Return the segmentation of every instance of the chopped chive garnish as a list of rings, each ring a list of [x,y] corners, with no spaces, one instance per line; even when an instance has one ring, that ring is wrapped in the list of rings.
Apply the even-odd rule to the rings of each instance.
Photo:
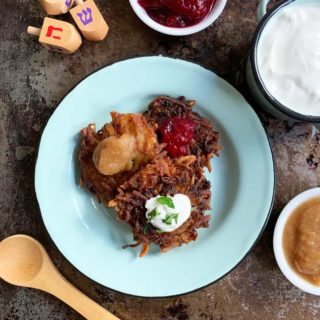
[[[179,214],[177,213],[173,213],[171,214],[167,214],[165,218],[166,219],[162,219],[163,223],[167,224],[168,225],[172,225],[172,221],[175,220],[176,224],[178,222],[178,218]]]
[[[148,215],[148,219],[147,217],[148,222],[149,222],[157,216],[160,215],[160,214],[157,208],[153,209]]]
[[[170,208],[174,209],[175,207],[173,201],[170,197],[164,196],[160,196],[162,197],[157,198],[157,202],[160,204],[165,205]]]

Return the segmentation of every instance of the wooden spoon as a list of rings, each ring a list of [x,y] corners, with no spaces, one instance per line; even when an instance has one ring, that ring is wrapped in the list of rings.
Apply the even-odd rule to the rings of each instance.
[[[87,319],[94,320],[120,320],[81,292],[67,281],[59,272],[55,267],[43,246],[36,240],[31,237],[24,235],[15,235],[5,239],[0,242],[0,278],[14,285],[39,289],[48,292],[63,301],[77,311]]]

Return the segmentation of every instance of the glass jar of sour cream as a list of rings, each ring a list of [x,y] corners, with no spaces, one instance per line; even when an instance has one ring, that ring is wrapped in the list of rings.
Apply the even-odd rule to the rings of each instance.
[[[247,67],[247,78],[249,87],[256,101],[268,112],[280,118],[311,122],[320,128],[320,2],[315,0],[306,1],[300,0],[289,0],[279,3],[266,13],[267,0],[261,0],[258,15],[261,20],[255,33],[251,53]]]

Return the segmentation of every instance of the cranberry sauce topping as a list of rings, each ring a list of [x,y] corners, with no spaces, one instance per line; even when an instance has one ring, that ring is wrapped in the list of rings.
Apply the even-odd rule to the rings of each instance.
[[[174,117],[164,121],[159,128],[159,131],[161,135],[161,142],[167,144],[166,149],[170,156],[175,157],[186,155],[188,150],[187,147],[188,143],[192,140],[194,134],[195,126],[196,126],[195,122],[190,119],[186,119],[178,117]]]
[[[208,14],[211,10],[216,0],[138,0],[138,2],[146,11],[151,18],[157,22],[163,25],[170,27],[174,27],[181,28],[194,25],[202,21]]]

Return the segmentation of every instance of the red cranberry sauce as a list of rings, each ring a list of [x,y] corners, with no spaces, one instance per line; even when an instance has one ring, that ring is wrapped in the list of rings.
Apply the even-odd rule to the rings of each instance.
[[[194,132],[196,125],[194,121],[190,119],[181,118],[177,116],[166,120],[160,125],[159,130],[161,137],[161,142],[167,144],[166,149],[169,155],[173,157],[177,157],[181,156],[186,155],[188,150],[187,147],[188,143],[193,139]]]
[[[182,28],[194,25],[204,20],[206,16],[210,13],[216,0],[138,0],[138,2],[146,11],[151,18],[157,22],[163,25],[170,27]]]

